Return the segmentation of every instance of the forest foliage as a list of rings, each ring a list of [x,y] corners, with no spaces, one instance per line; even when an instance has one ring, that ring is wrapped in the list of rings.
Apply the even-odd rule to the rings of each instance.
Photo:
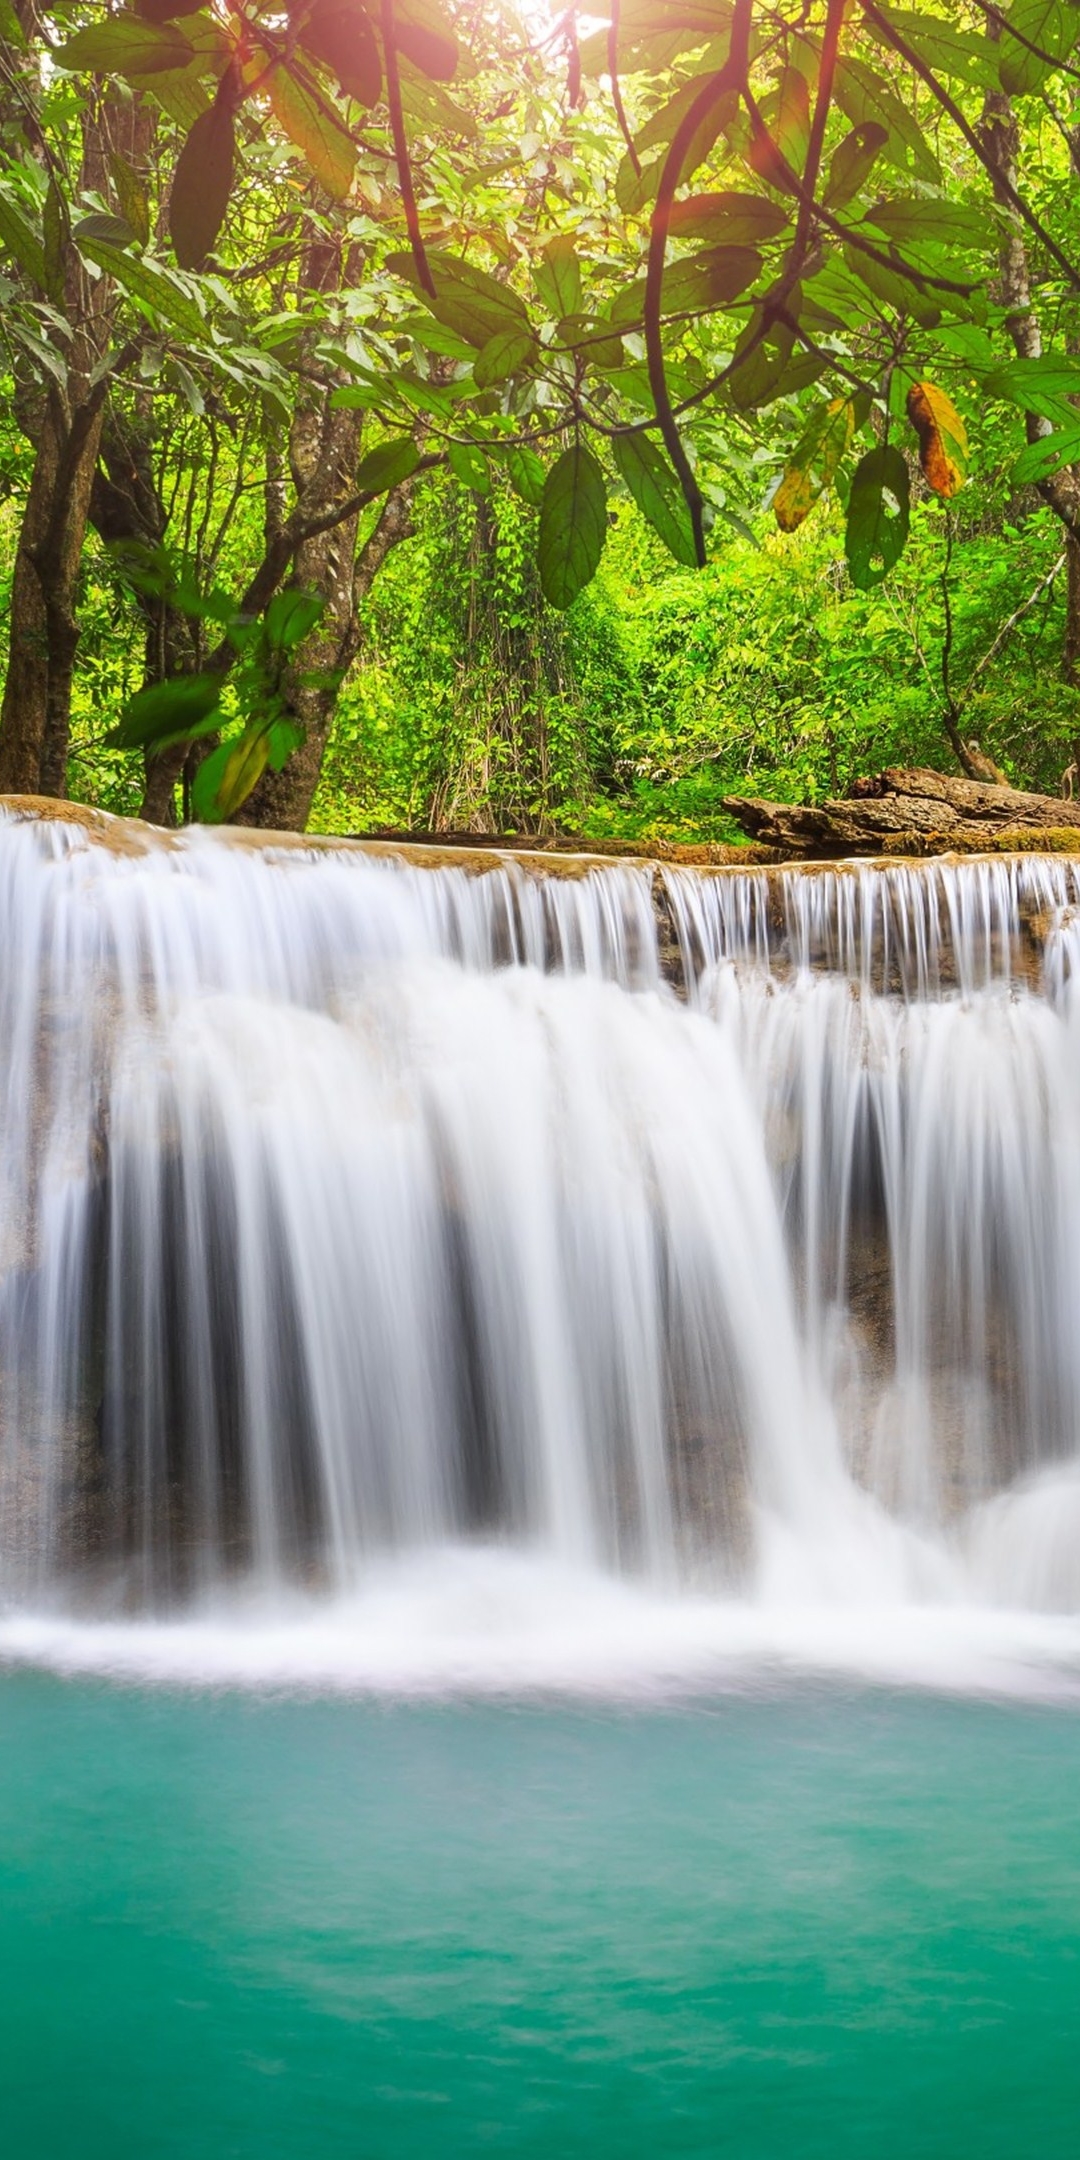
[[[723,833],[725,793],[824,794],[887,762],[923,760],[1071,788],[1080,740],[1080,123],[1080,6],[1069,0],[878,5],[878,0],[634,0],[551,16],[444,0],[134,0],[115,7],[0,0],[0,293],[10,401],[0,449],[9,656],[0,730],[0,788],[72,794],[147,813],[294,825]]]

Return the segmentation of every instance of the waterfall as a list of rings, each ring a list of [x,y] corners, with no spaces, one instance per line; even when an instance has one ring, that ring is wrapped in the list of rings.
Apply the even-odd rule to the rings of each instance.
[[[531,1553],[684,1596],[969,1604],[1080,1611],[1080,866],[1038,858],[743,873],[409,853],[195,831],[174,837],[104,819],[38,820],[7,812],[0,823],[0,1598],[8,1612],[60,1605],[160,1612],[238,1582],[349,1594],[389,1557],[480,1546]]]

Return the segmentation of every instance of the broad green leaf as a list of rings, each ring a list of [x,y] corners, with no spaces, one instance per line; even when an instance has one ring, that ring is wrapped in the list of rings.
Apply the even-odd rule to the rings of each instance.
[[[365,107],[375,106],[380,96],[382,84],[382,66],[379,49],[371,24],[360,9],[346,0],[318,0],[316,5],[299,28],[298,37],[303,50],[332,69],[344,94]]]
[[[938,163],[918,123],[887,81],[857,58],[845,57],[839,61],[836,73],[836,102],[855,127],[872,121],[885,127],[888,136],[880,154],[903,168],[910,160],[919,175],[932,183],[940,183],[941,175]]]
[[[968,446],[964,423],[953,402],[939,386],[923,378],[912,385],[906,401],[908,417],[919,439],[921,469],[930,488],[942,498],[949,499],[962,487],[967,474]]]
[[[449,95],[442,83],[411,71],[406,64],[402,69],[401,86],[403,108],[418,129],[432,135],[447,134],[469,141],[475,140],[479,132],[478,125],[473,115]]]
[[[546,469],[539,455],[527,445],[520,445],[506,453],[505,463],[510,484],[521,499],[531,508],[538,509],[542,501],[545,482]]]
[[[247,728],[240,736],[219,745],[199,766],[192,789],[192,803],[199,817],[206,823],[218,823],[228,820],[252,792],[268,763],[270,751],[269,732],[263,727]]]
[[[835,210],[842,207],[860,191],[877,159],[888,143],[888,129],[879,122],[866,121],[853,128],[837,147],[830,161],[827,183],[823,199],[827,208]]]
[[[772,501],[773,514],[782,531],[793,532],[803,523],[814,503],[833,481],[840,463],[850,446],[855,424],[854,408],[851,400],[835,399],[820,407],[813,416],[791,456]]]
[[[934,329],[940,321],[941,310],[938,298],[917,282],[904,274],[898,259],[896,268],[889,267],[854,247],[844,247],[844,259],[851,273],[877,301],[901,315],[909,315],[924,328]]]
[[[159,73],[183,69],[194,57],[194,47],[183,33],[168,24],[155,24],[122,12],[80,29],[54,53],[55,63],[66,71],[117,74],[134,81]]]
[[[99,241],[111,247],[123,250],[136,244],[136,235],[127,219],[107,213],[91,213],[78,220],[72,229],[72,236],[78,243]]]
[[[613,437],[612,450],[617,470],[638,508],[659,536],[676,560],[691,568],[696,567],[696,550],[688,509],[676,475],[661,451],[644,433],[625,433]]]
[[[476,386],[481,389],[495,388],[530,366],[537,356],[537,345],[531,333],[526,327],[500,331],[484,345],[477,354],[472,375]]]
[[[1053,73],[1058,63],[1067,58],[1077,41],[1080,20],[1076,7],[1067,0],[1012,0],[1012,5],[1002,12],[998,59],[999,80],[1006,93],[1013,96],[1036,93]]]
[[[810,86],[804,74],[796,67],[785,65],[776,90],[763,101],[761,111],[767,132],[752,141],[748,154],[748,164],[771,186],[789,191],[788,170],[799,176],[805,158],[810,126]]]
[[[443,83],[452,80],[458,69],[458,44],[453,25],[437,0],[396,0],[394,11],[394,42],[401,53],[430,80]]]
[[[606,491],[603,473],[591,451],[580,440],[564,452],[547,474],[541,503],[537,558],[542,589],[551,606],[566,609],[596,573],[607,531]]]
[[[387,491],[409,477],[415,470],[419,462],[419,453],[412,436],[397,436],[379,445],[361,460],[355,473],[355,488],[357,493],[369,493],[373,495]]]
[[[187,17],[199,12],[204,4],[204,0],[135,0],[135,12],[146,21],[160,24]]]
[[[864,221],[884,234],[903,252],[909,255],[926,242],[950,252],[954,248],[985,249],[993,245],[995,234],[986,210],[962,203],[922,197],[878,201],[867,210]],[[942,258],[947,273],[948,253]]]
[[[574,240],[570,235],[557,235],[545,245],[540,262],[534,266],[533,281],[541,302],[556,319],[577,315],[581,311],[582,295],[582,277]]]
[[[120,287],[146,311],[154,322],[164,321],[193,341],[205,343],[206,325],[197,303],[163,270],[155,267],[142,258],[100,240],[78,237],[78,245],[81,253],[116,280]]]
[[[1017,485],[1027,485],[1047,478],[1065,466],[1080,463],[1080,421],[1075,427],[1059,429],[1027,445],[1017,458],[1012,469],[1012,478]]]
[[[735,347],[733,368],[726,384],[727,396],[739,411],[748,412],[765,406],[781,394],[784,378],[794,352],[795,334],[789,323],[777,323],[763,338],[757,335],[762,317],[757,309]]]
[[[267,89],[275,115],[284,131],[303,155],[312,172],[331,197],[344,201],[350,192],[356,159],[356,149],[344,125],[334,120],[325,106],[290,66],[280,65],[270,76]]]
[[[761,257],[754,248],[734,246],[710,248],[690,257],[668,261],[662,285],[662,309],[665,316],[684,313],[706,313],[732,302],[754,282],[761,269]],[[610,319],[614,328],[628,329],[642,322],[647,281],[641,278],[624,287],[611,307]]]
[[[174,172],[169,202],[169,229],[178,263],[186,270],[201,270],[216,242],[228,208],[234,172],[234,123],[232,103],[218,96],[213,106],[196,120],[182,148]]]
[[[528,313],[516,293],[493,277],[461,259],[438,250],[428,250],[428,264],[436,290],[434,300],[423,290],[412,254],[396,252],[385,258],[388,271],[406,278],[419,293],[438,320],[464,338],[473,346],[481,349],[502,332],[529,330]]]
[[[46,289],[46,274],[44,249],[42,241],[23,209],[11,195],[0,188],[0,248],[10,255],[19,267],[43,293]]]
[[[266,610],[263,627],[266,641],[275,651],[290,652],[300,645],[318,623],[325,610],[325,601],[320,594],[297,587],[287,587],[274,596]]]
[[[862,458],[853,476],[847,510],[845,548],[850,575],[857,590],[870,590],[882,582],[901,555],[907,539],[910,516],[908,468],[900,451],[891,445],[873,449]]]
[[[959,27],[939,15],[920,14],[910,9],[881,5],[879,11],[883,18],[932,69],[938,77],[956,78],[978,87],[989,87],[995,79],[995,50],[984,34]],[[888,39],[869,18],[865,24],[869,34],[891,50]]]
[[[628,215],[635,215],[647,209],[655,199],[665,159],[666,153],[641,164],[639,170],[627,152],[621,161],[616,173],[615,194],[617,205]]]
[[[1080,357],[1073,359],[1063,355],[1043,355],[1037,358],[1017,359],[1003,366],[992,367],[982,375],[982,387],[989,396],[1001,399],[1026,412],[1031,412],[1053,420],[1060,426],[1071,426],[1074,415],[1069,401],[1080,396]]]
[[[447,461],[456,478],[464,485],[475,492],[485,495],[490,492],[491,478],[489,467],[482,453],[475,445],[455,442],[451,442],[447,447]]]
[[[122,748],[134,748],[161,744],[164,739],[181,739],[203,729],[216,718],[223,685],[221,675],[205,673],[171,679],[140,691],[127,701],[118,725],[108,738],[109,743]]]
[[[268,762],[270,769],[275,772],[281,771],[289,758],[305,739],[305,730],[297,723],[282,719],[272,722],[267,730]]]
[[[668,228],[672,238],[682,240],[699,239],[715,244],[762,246],[788,230],[790,220],[787,210],[766,197],[731,190],[693,195],[673,204]]]
[[[559,342],[561,346],[577,353],[585,360],[602,371],[609,372],[621,368],[625,357],[621,337],[613,335],[611,324],[586,315],[577,315],[562,319],[557,326]]]
[[[150,236],[150,222],[148,198],[146,188],[140,176],[128,159],[118,152],[109,152],[109,168],[122,216],[139,246],[147,246]]]

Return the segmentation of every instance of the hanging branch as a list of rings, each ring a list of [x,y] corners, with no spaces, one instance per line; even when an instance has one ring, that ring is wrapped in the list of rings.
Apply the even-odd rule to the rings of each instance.
[[[866,19],[874,24],[881,37],[925,83],[943,110],[948,114],[991,179],[995,179],[985,150],[977,133],[944,85],[929,66],[871,0],[859,0]],[[1038,239],[1075,289],[1080,290],[1080,273],[1009,179],[1000,178],[997,183],[1010,205]]]
[[[1004,32],[1017,44],[1046,65],[1075,79],[1080,81],[1080,71],[1064,59],[1060,59],[1019,30],[1006,14],[990,0],[971,0],[991,26],[991,34]]]
[[[616,118],[635,176],[640,177],[642,169],[640,158],[629,126],[621,93],[618,66],[618,44],[621,10],[621,0],[611,0],[611,17],[607,34],[607,56],[613,106]]]
[[[651,221],[643,317],[649,385],[661,434],[679,480],[690,517],[697,567],[705,566],[704,501],[682,442],[667,386],[662,337],[662,288],[671,211],[684,163],[697,130],[725,95],[747,86],[752,0],[736,0],[729,57],[724,66],[709,78],[678,126],[664,162]]]
[[[402,201],[412,254],[420,284],[430,298],[436,299],[436,288],[423,241],[415,195],[405,127],[397,49],[395,41],[394,0],[381,0],[381,23],[388,109]]]

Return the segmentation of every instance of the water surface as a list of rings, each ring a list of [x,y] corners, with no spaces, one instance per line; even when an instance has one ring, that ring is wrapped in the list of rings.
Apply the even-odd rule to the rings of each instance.
[[[1074,2159],[1080,2115],[1080,1718],[1067,1707],[983,1703],[825,1686],[662,1708],[367,1701],[141,1689],[13,1671],[0,1681],[0,2116],[6,2160],[315,2160],[419,2160],[420,2155],[737,2155],[739,2160]]]

